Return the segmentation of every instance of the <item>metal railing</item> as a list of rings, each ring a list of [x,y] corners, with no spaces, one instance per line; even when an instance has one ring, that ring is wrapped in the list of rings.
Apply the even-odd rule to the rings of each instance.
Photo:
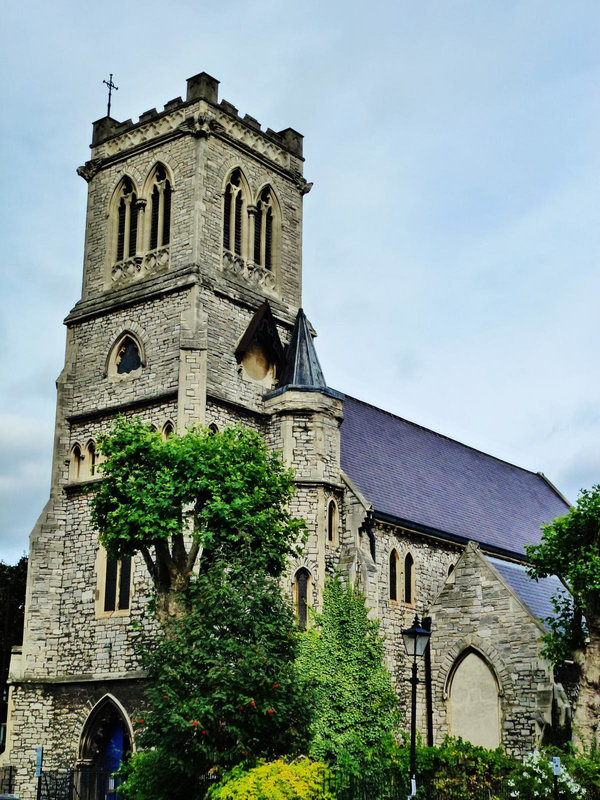
[[[106,771],[85,769],[65,769],[42,773],[38,780],[37,800],[119,800],[118,788],[121,782],[119,777]],[[388,776],[379,780],[371,780],[329,773],[322,786],[323,792],[317,791],[316,800],[325,792],[340,800],[406,800],[410,793],[408,781],[404,777]],[[418,781],[416,800],[485,800],[511,800],[511,788],[506,781],[500,781],[494,788],[469,786],[468,790],[457,781],[457,785],[447,784],[442,788],[435,787],[433,780]],[[209,788],[218,778],[208,773],[197,780],[193,800],[203,800]],[[9,793],[13,787],[13,768],[8,767],[0,770],[0,793]],[[593,792],[586,794],[586,800],[600,800],[600,796]]]

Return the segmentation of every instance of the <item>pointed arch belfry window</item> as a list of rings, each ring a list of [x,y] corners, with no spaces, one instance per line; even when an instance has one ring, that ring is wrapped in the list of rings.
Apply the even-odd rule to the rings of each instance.
[[[254,262],[271,270],[272,262],[272,245],[273,217],[272,196],[270,188],[266,187],[261,193],[257,206],[255,217],[254,244]]]
[[[119,262],[135,256],[137,248],[137,235],[138,217],[137,196],[130,178],[124,177],[121,182],[118,192],[117,223],[117,235],[115,260]]]
[[[167,246],[170,242],[172,188],[165,168],[162,164],[158,164],[154,171],[150,201],[150,226],[149,249],[154,250]]]
[[[255,264],[259,265],[268,270],[272,270],[274,265],[274,233],[275,199],[271,187],[267,186],[261,191],[254,215],[253,259]]]
[[[223,249],[241,257],[246,257],[245,236],[246,229],[247,203],[244,182],[240,169],[236,167],[231,174],[224,191],[223,212]]]

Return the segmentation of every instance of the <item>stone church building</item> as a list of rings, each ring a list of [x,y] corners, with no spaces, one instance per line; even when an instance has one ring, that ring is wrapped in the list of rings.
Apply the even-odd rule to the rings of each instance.
[[[237,422],[259,431],[296,471],[295,513],[305,519],[310,533],[303,556],[290,564],[285,586],[304,624],[307,605],[319,609],[325,577],[337,570],[359,584],[385,638],[386,657],[404,715],[408,719],[408,673],[400,632],[419,614],[433,630],[429,651],[421,662],[418,707],[419,726],[425,742],[439,743],[446,732],[519,754],[530,751],[565,714],[563,690],[540,653],[541,618],[550,614],[554,580],[532,583],[525,574],[523,545],[538,540],[540,524],[568,511],[567,501],[542,474],[519,468],[328,387],[315,350],[312,328],[302,309],[302,204],[311,186],[303,177],[302,135],[290,128],[274,132],[218,97],[218,81],[203,72],[187,81],[187,95],[144,113],[137,122],[103,118],[94,123],[90,159],[77,171],[89,183],[82,296],[68,315],[65,365],[59,380],[50,497],[31,535],[24,643],[11,662],[7,746],[0,763],[15,768],[16,793],[27,800],[35,795],[36,748],[43,747],[43,768],[114,768],[122,755],[136,746],[129,718],[143,708],[143,677],[133,648],[132,621],[149,632],[153,623],[145,617],[150,585],[143,558],[108,561],[89,520],[90,493],[99,480],[96,441],[119,414],[139,417],[167,436],[194,423],[218,428]]]

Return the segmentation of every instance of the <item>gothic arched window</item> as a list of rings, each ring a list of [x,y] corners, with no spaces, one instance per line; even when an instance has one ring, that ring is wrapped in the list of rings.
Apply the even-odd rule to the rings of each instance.
[[[308,616],[309,592],[311,577],[310,573],[306,568],[302,567],[296,572],[294,584],[295,584],[295,599],[296,611],[299,625],[302,629],[306,628]]]
[[[141,360],[138,346],[134,339],[130,336],[125,336],[119,346],[116,356],[116,370],[118,374],[127,374],[141,367]]]
[[[87,463],[87,471],[89,477],[95,477],[97,473],[97,456],[95,442],[92,440],[90,440],[87,445],[86,449]]]
[[[389,596],[390,600],[397,601],[398,599],[398,566],[399,558],[397,550],[393,549],[390,553],[389,560]]]
[[[137,226],[138,218],[137,197],[132,182],[128,177],[124,177],[118,190],[117,198],[117,228],[115,260],[117,262],[135,256],[137,247]]]
[[[261,192],[254,214],[254,230],[253,257],[254,263],[264,267],[266,269],[271,270],[273,266],[274,206],[274,197],[271,188],[267,186]]]
[[[107,358],[105,374],[114,380],[118,379],[120,380],[138,376],[144,363],[144,352],[139,339],[131,331],[126,331],[120,335],[114,344]]]
[[[414,604],[414,584],[415,580],[414,571],[414,560],[411,554],[407,552],[404,563],[404,602],[410,605]]]
[[[245,184],[241,171],[238,167],[232,172],[225,188],[223,208],[223,249],[242,257],[246,257],[246,248],[245,243],[247,206]]]
[[[84,459],[81,447],[77,442],[71,449],[69,464],[69,480],[74,481],[80,480],[82,475],[82,468]]]
[[[334,500],[330,500],[328,505],[327,524],[327,536],[328,542],[334,544],[336,540],[336,536],[338,524],[337,519],[337,506]]]
[[[149,249],[153,250],[168,245],[170,241],[171,210],[172,188],[165,168],[162,164],[158,164],[154,171],[150,201],[150,224]]]
[[[168,439],[174,432],[174,427],[173,423],[169,420],[164,424],[162,431],[162,436],[164,440]]]

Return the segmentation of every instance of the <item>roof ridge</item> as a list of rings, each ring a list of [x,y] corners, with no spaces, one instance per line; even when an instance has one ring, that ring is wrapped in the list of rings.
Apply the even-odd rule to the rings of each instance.
[[[376,406],[371,403],[359,399],[344,392],[344,397],[392,417],[427,432],[479,454],[520,471],[525,472],[536,477],[543,482],[549,482],[538,472],[512,463],[472,446],[422,425],[414,422],[394,413]]]

